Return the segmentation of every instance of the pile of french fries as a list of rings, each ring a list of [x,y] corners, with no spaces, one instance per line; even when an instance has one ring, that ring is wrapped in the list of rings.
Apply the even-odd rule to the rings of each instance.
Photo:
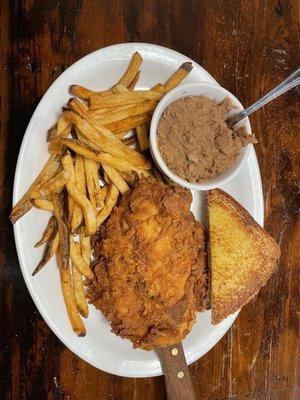
[[[10,217],[13,224],[33,207],[49,211],[53,213],[40,240],[36,243],[35,247],[45,246],[43,257],[33,272],[33,276],[44,267],[54,254],[59,268],[63,295],[68,315],[74,332],[80,336],[84,336],[86,332],[82,317],[87,317],[89,313],[85,284],[95,277],[91,265],[92,258],[91,239],[101,225],[109,216],[120,196],[128,192],[138,177],[150,177],[162,179],[145,154],[149,148],[148,133],[151,116],[157,104],[165,94],[175,87],[188,75],[193,66],[188,61],[180,66],[165,84],[158,84],[149,90],[134,90],[139,80],[142,57],[137,51],[132,57],[127,69],[118,82],[108,90],[96,92],[78,85],[71,86],[70,91],[75,97],[70,99],[54,127],[48,131],[48,149],[50,156],[40,173],[24,195],[13,208]]]

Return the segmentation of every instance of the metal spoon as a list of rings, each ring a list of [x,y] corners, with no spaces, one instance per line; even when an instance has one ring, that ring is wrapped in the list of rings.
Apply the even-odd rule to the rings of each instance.
[[[280,95],[300,84],[300,68],[299,68],[281,83],[252,105],[244,110],[237,113],[233,115],[227,119],[227,125],[231,128],[237,123],[254,112],[260,108]]]

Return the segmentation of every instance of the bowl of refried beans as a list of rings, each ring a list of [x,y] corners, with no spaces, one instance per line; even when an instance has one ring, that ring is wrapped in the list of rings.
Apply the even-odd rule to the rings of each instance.
[[[229,115],[244,109],[242,105],[235,96],[221,86],[202,82],[183,84],[174,89],[163,98],[158,105],[152,117],[150,132],[150,148],[153,158],[160,170],[172,180],[181,185],[190,189],[203,190],[209,190],[221,186],[230,180],[239,172],[248,156],[251,144],[258,142],[252,133],[249,119],[246,118],[232,128],[228,128],[226,121]]]

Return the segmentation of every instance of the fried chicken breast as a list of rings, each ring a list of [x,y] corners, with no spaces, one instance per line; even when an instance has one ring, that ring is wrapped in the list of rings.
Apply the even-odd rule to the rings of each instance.
[[[101,228],[100,236],[95,244],[95,255],[98,261],[95,270],[95,279],[90,287],[90,301],[100,310],[111,324],[112,331],[123,338],[131,340],[134,346],[149,350],[158,346],[166,346],[180,342],[189,332],[194,324],[196,311],[201,309],[206,290],[205,257],[205,242],[203,228],[190,211],[192,197],[189,191],[177,185],[166,185],[142,178],[136,185],[133,191],[123,197],[119,206],[115,208],[105,226]]]

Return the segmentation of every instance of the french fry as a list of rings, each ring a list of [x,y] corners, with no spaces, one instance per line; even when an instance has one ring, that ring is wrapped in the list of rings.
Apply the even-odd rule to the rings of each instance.
[[[72,284],[72,280],[70,272],[68,269],[66,271],[65,269],[60,271],[61,284],[64,300],[66,307],[69,319],[72,326],[74,332],[79,336],[86,336],[86,331],[77,308],[75,296],[74,291]]]
[[[49,241],[51,239],[53,231],[56,230],[57,232],[57,223],[56,219],[54,215],[52,215],[49,219],[48,223],[44,232],[41,239],[36,243],[34,247],[37,248]]]
[[[112,112],[112,108],[100,108],[102,109],[89,110],[90,115],[96,119],[101,119],[103,115],[107,114]],[[128,106],[125,107],[121,106],[120,107],[116,107],[121,110],[125,110]]]
[[[105,171],[111,181],[117,188],[120,192],[122,194],[124,194],[129,191],[130,188],[129,187],[126,182],[123,178],[118,171],[111,167],[103,164],[102,166],[104,171]]]
[[[52,140],[56,137],[61,135],[66,129],[70,124],[63,114],[58,118],[58,119],[55,126],[52,128],[48,130],[47,139],[47,141],[51,141]]]
[[[89,265],[85,260],[81,254],[72,237],[70,237],[70,256],[73,264],[78,270],[83,275],[88,279],[90,279],[90,280],[94,278],[94,275]]]
[[[85,294],[83,281],[81,273],[80,273],[76,267],[72,264],[72,274],[74,293],[78,311],[79,311],[82,316],[86,318],[88,317],[88,306]]]
[[[70,195],[69,192],[67,197],[68,205],[68,220],[70,228],[71,228],[71,221],[72,217],[75,204],[74,200],[73,199]],[[72,163],[73,166],[73,159],[71,159]]]
[[[106,185],[102,187],[102,196],[104,203],[105,201],[107,196],[108,190],[108,185]]]
[[[65,138],[69,136],[71,132],[72,127],[70,123],[60,134],[58,130],[57,130],[55,135],[49,140],[48,150],[50,154],[58,154],[62,153],[64,149],[62,144],[61,142],[61,138]]]
[[[85,196],[86,192],[86,182],[84,162],[82,155],[76,154],[75,159],[74,171],[75,173],[75,184],[78,190],[84,194]],[[80,225],[83,219],[83,214],[81,209],[79,205],[78,204],[74,204],[72,213],[71,222],[71,232],[74,234]]]
[[[91,90],[79,85],[71,85],[70,90],[72,94],[83,99],[89,100],[89,97],[97,95],[103,96],[111,94],[111,91],[109,90],[99,92]]]
[[[126,71],[115,85],[111,89],[99,92],[91,90],[79,85],[72,85],[70,89],[71,93],[76,96],[80,97],[84,99],[88,99],[92,96],[97,96],[102,97],[110,94],[115,92],[115,88],[118,84],[126,87],[130,86],[132,91],[136,84],[136,83],[139,78],[139,73],[140,73],[139,69],[142,62],[142,57],[136,51],[132,57]]]
[[[97,217],[97,227],[98,227],[107,219],[117,202],[119,194],[118,190],[114,184],[109,184],[107,195],[104,208],[98,212]]]
[[[107,153],[100,152],[83,142],[75,139],[64,139],[65,145],[77,153],[85,157],[95,161],[101,164],[107,165],[120,171],[131,173],[131,171],[134,171],[140,176],[144,175],[146,177],[150,175],[148,171],[138,168],[123,160],[113,156]]]
[[[67,190],[70,195],[73,199],[81,208],[83,212],[85,223],[85,229],[87,236],[94,234],[96,230],[96,215],[93,207],[87,197],[76,188],[75,181],[75,174],[71,156],[67,153],[62,159],[62,164],[65,171],[70,173],[70,178],[66,185]]]
[[[89,115],[95,118],[96,120],[99,119],[103,118],[103,116],[107,114],[111,114],[113,112],[122,112],[127,110],[128,109],[128,105],[124,106],[125,105],[121,105],[116,107],[97,108],[93,110],[89,110]],[[125,89],[127,90],[126,87]]]
[[[165,85],[158,83],[160,84],[157,84],[151,88],[153,90],[160,93],[165,94],[166,92]]]
[[[107,186],[112,183],[110,179],[105,171],[103,171],[104,180],[107,185],[105,186]]]
[[[65,132],[66,128],[70,125],[69,121],[65,118],[64,114],[58,119],[56,127],[56,132],[57,136],[59,136]]]
[[[53,193],[52,200],[54,208],[54,216],[56,217],[59,236],[59,245],[57,253],[57,258],[59,261],[59,269],[69,269],[69,230],[68,228],[65,207],[64,194]]]
[[[36,275],[49,261],[52,257],[58,250],[59,245],[60,241],[59,232],[57,231],[56,233],[52,232],[52,234],[48,242],[47,242],[45,250],[43,256],[41,260],[35,269],[32,274],[32,276]]]
[[[128,66],[125,72],[121,78],[119,79],[118,83],[123,85],[127,87],[132,83],[138,73],[139,70],[142,63],[142,58],[138,52],[135,52],[132,57]]]
[[[123,93],[128,92],[128,91],[127,87],[120,83],[118,83],[114,85],[111,90],[112,94],[111,95]]]
[[[127,146],[138,145],[137,138],[136,136],[132,136],[128,138],[125,138],[122,140]]]
[[[165,84],[160,84],[160,83],[152,87],[151,90],[164,94],[168,92],[180,84],[185,77],[190,73],[193,67],[191,62],[185,62],[171,75]]]
[[[140,72],[142,71],[138,71],[135,77],[132,82],[128,85],[128,90],[130,91],[134,90],[134,89],[136,86],[140,76]]]
[[[147,100],[140,103],[129,105],[127,108],[120,111],[118,108],[113,108],[111,112],[106,113],[97,119],[98,123],[105,127],[109,126],[109,125],[122,120],[133,117],[153,112],[155,109],[158,102],[154,100]],[[92,111],[91,114],[92,116]]]
[[[54,139],[56,135],[56,126],[55,126],[51,128],[47,131],[47,142],[48,142]]]
[[[37,191],[38,187],[46,182],[54,176],[60,167],[60,155],[56,155],[50,157],[37,177],[31,185],[27,191],[21,198],[14,207],[10,215],[10,219],[13,224],[21,217],[32,208],[33,204],[30,200],[32,192]]]
[[[47,211],[53,211],[53,205],[51,201],[39,198],[35,198],[33,201],[34,206],[37,208]]]
[[[124,142],[124,140],[123,140],[125,137],[129,132],[127,131],[123,132],[121,132],[116,134],[116,137]]]
[[[70,118],[82,134],[86,137],[102,150],[116,156],[124,159],[139,167],[146,169],[150,166],[150,164],[146,157],[126,146],[107,129],[99,124],[97,120],[92,117],[81,105],[76,99],[71,99],[68,103],[70,107],[80,114],[80,115],[70,112]]]
[[[174,88],[179,85],[182,81],[191,71],[193,67],[191,62],[184,62],[178,69],[167,81],[164,86],[165,86],[165,92],[167,93]]]
[[[137,127],[136,129],[136,133],[139,145],[139,148],[141,152],[143,152],[149,148],[149,141],[147,132],[147,128],[145,124],[142,125]]]
[[[133,187],[136,179],[136,175],[134,173],[130,173],[120,172],[120,174],[127,183],[132,187]]]
[[[71,220],[75,203],[72,197],[68,194],[68,220],[71,224]]]
[[[150,90],[130,91],[125,87],[126,92],[109,95],[101,98],[95,96],[90,97],[90,110],[105,108],[110,108],[127,105],[131,105],[135,103],[140,103],[147,100],[160,100],[164,94]]]
[[[148,114],[140,114],[142,115],[138,115],[121,120],[112,123],[105,126],[108,129],[112,132],[119,138],[121,133],[121,138],[130,130],[150,121],[152,115]],[[97,119],[97,115],[95,115],[96,120]]]
[[[101,192],[101,188],[99,182],[98,172],[99,168],[99,164],[93,160],[86,158],[84,158],[84,166],[88,192],[90,201],[96,211],[103,207],[103,201]]]
[[[82,233],[80,234],[80,238],[81,252],[82,256],[88,265],[90,264],[90,259],[92,250],[91,249],[91,244],[90,237],[85,236],[84,233]]]
[[[43,197],[47,196],[52,193],[60,193],[70,178],[70,173],[69,173],[65,171],[61,171],[47,182],[46,184],[40,187],[39,192]]]

